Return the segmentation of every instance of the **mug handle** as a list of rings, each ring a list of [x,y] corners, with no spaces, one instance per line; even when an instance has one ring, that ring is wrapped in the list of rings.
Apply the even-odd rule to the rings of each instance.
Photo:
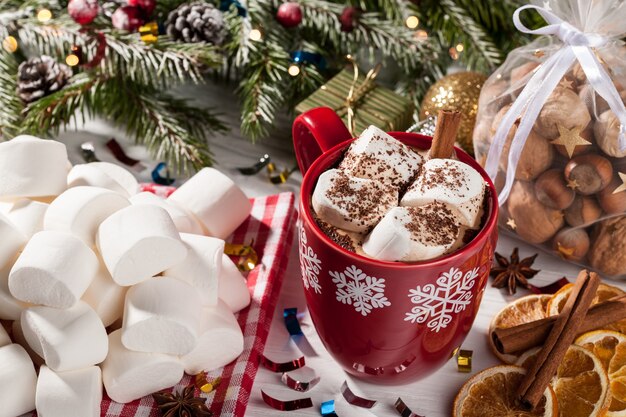
[[[310,110],[298,116],[293,123],[292,131],[294,148],[297,161],[301,172],[304,175],[313,162],[324,152],[336,145],[351,138],[352,136],[339,116],[331,108],[325,107],[319,107]]]

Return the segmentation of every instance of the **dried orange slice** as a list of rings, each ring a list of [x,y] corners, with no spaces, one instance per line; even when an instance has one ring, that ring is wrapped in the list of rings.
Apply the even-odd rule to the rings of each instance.
[[[512,365],[501,365],[486,369],[470,378],[462,387],[455,399],[453,409],[453,417],[513,417],[558,416],[557,400],[554,392],[549,386],[544,393],[544,396],[534,411],[524,411],[516,406],[517,399],[515,397],[516,389],[522,380],[526,372],[523,368]]]
[[[547,313],[549,316],[558,314],[564,306],[574,284],[567,284],[554,294],[547,307]],[[601,282],[593,300],[592,305],[606,301],[614,297],[626,294],[624,291],[616,287],[602,283]],[[602,327],[605,329],[617,331],[626,335],[626,319],[623,319]]]
[[[575,343],[594,353],[598,358],[607,372],[609,380],[611,400],[608,411],[605,415],[608,417],[616,417],[626,416],[626,336],[618,332],[607,330],[599,330],[586,333],[577,338]]]
[[[493,318],[489,327],[488,338],[488,342],[494,354],[504,363],[513,364],[517,361],[519,355],[511,354],[501,354],[496,348],[491,337],[492,331],[497,328],[508,328],[529,322],[541,319],[546,317],[546,309],[549,301],[551,300],[552,295],[530,295],[520,298],[514,302],[509,304],[505,307]]]
[[[551,384],[558,400],[558,406],[561,417],[590,417],[603,416],[608,408],[611,401],[608,376],[599,358],[590,351],[575,345],[571,345],[564,357]],[[531,364],[540,348],[533,348],[519,357],[518,364],[527,367]]]

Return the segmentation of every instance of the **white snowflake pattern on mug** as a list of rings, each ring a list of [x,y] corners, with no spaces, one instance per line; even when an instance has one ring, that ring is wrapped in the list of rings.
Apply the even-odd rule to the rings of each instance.
[[[306,289],[312,288],[316,293],[321,294],[321,286],[319,282],[319,275],[321,271],[321,261],[311,247],[307,245],[308,242],[305,230],[302,224],[299,224],[300,230],[299,253],[301,272],[303,283]]]
[[[411,289],[408,295],[416,306],[412,308],[410,313],[406,313],[405,321],[416,323],[427,323],[428,328],[438,332],[448,326],[452,319],[452,313],[459,313],[465,310],[473,298],[472,289],[476,283],[479,267],[468,271],[464,274],[460,269],[453,267],[448,272],[444,272],[437,280],[436,284],[429,284]]]
[[[384,294],[385,286],[385,279],[373,277],[368,275],[354,265],[346,268],[344,272],[329,271],[329,273],[337,288],[336,293],[336,300],[348,305],[353,305],[356,311],[366,316],[375,308],[383,308],[392,304]]]

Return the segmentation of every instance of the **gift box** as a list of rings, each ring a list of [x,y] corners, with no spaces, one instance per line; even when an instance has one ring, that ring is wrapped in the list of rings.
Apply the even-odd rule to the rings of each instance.
[[[358,134],[370,125],[374,125],[386,131],[399,131],[406,130],[413,122],[414,105],[411,100],[377,84],[373,80],[360,73],[355,84],[352,70],[346,69],[339,73],[310,96],[297,105],[296,112],[300,114],[317,107],[330,107],[337,112],[348,126],[348,107],[351,106],[355,116],[353,133]],[[354,83],[354,91],[351,102],[348,101],[349,93]]]

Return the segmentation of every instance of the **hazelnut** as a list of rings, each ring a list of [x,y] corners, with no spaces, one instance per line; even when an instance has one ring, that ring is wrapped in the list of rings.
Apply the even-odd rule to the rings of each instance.
[[[605,274],[612,276],[617,276],[626,274],[626,216],[608,218],[596,225],[592,238],[593,243],[589,252],[589,260],[591,266]]]
[[[498,80],[490,83],[489,82],[484,85],[480,92],[479,107],[482,110],[486,109],[490,113],[496,113],[497,110],[511,103],[513,99],[512,95],[507,91],[508,87],[508,83],[503,80]]]
[[[571,129],[577,126],[587,126],[592,119],[585,104],[574,91],[568,88],[557,87],[544,104],[536,122],[534,129],[540,134],[550,140],[556,139],[559,135],[558,126],[560,125],[568,129]]]
[[[576,190],[579,194],[586,195],[594,194],[602,190],[609,185],[613,176],[613,168],[611,162],[607,159],[596,154],[587,154],[573,157],[565,168],[565,178],[569,181],[576,182]]]
[[[585,129],[581,131],[579,136],[592,144],[592,145],[584,145],[576,146],[573,151],[572,156],[576,156],[597,151],[597,149],[594,145],[595,139],[593,126],[595,125],[591,122]],[[558,144],[553,144],[559,154],[563,155],[569,159],[570,157],[566,150],[565,146]]]
[[[594,126],[594,132],[597,144],[603,152],[610,156],[618,158],[626,157],[626,150],[621,150],[619,146],[618,139],[620,128],[620,122],[612,111],[608,110],[600,114]]]
[[[512,86],[515,86],[524,79],[539,66],[539,62],[529,61],[517,67],[512,69],[510,75],[510,81]]]
[[[616,176],[612,180],[609,185],[598,194],[598,200],[602,208],[606,213],[613,214],[617,214],[626,213],[626,191],[622,191],[617,193],[613,192],[624,183]]]
[[[556,169],[552,169],[545,172],[538,177],[535,183],[535,193],[538,200],[546,206],[555,209],[562,210],[568,208],[574,201],[576,194],[574,190],[567,187],[562,170]]]
[[[587,232],[582,228],[564,228],[555,235],[552,242],[552,247],[559,255],[565,259],[575,261],[581,261],[586,255],[589,250],[590,244],[590,240]]]
[[[583,102],[587,105],[587,108],[590,114],[595,114],[597,115],[602,113],[609,109],[608,103],[601,96],[596,93],[593,87],[589,84],[585,84],[579,88],[579,96]],[[595,107],[594,104],[594,99],[595,101]]]
[[[573,78],[579,85],[584,84],[587,82],[587,78],[585,73],[580,64],[577,62],[569,72],[568,74],[573,77]]]
[[[530,243],[537,244],[545,242],[554,236],[564,223],[563,215],[561,211],[552,209],[543,205],[535,196],[534,187],[532,183],[521,181],[516,181],[513,186],[508,201],[508,212],[517,225],[516,232],[521,238]]]
[[[568,224],[575,227],[586,225],[596,221],[602,214],[602,210],[596,201],[594,197],[587,197],[578,195],[570,206],[565,210],[565,219]]]

